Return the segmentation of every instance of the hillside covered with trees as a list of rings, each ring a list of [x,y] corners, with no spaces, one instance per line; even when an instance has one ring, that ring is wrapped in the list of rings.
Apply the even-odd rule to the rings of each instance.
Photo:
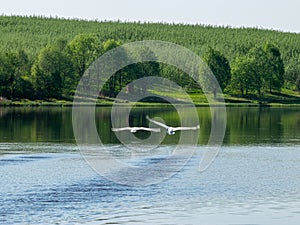
[[[159,40],[172,42],[188,48],[201,56],[211,69],[217,78],[224,93],[230,96],[242,96],[246,98],[253,98],[262,99],[268,94],[272,93],[282,94],[281,90],[285,90],[295,96],[300,90],[300,34],[250,28],[244,28],[216,27],[200,25],[167,24],[155,23],[131,23],[72,20],[53,18],[9,16],[0,16],[0,98],[5,99],[66,99],[71,100],[80,78],[92,62],[107,51],[128,42],[143,40]],[[104,96],[113,97],[128,83],[138,78],[146,76],[160,76],[168,78],[176,82],[190,92],[200,91],[198,85],[185,74],[172,66],[154,62],[147,62],[128,66],[117,72],[107,83],[101,94]],[[144,54],[151,55],[155,61],[155,54],[146,48]],[[143,55],[139,57],[143,60]]]

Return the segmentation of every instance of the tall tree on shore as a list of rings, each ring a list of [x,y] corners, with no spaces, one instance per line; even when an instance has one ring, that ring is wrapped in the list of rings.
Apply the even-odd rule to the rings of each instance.
[[[231,89],[239,90],[242,95],[248,95],[249,91],[261,90],[260,89],[260,77],[257,73],[256,68],[256,61],[255,59],[248,56],[241,56],[232,62],[231,66],[232,72]]]
[[[208,66],[216,78],[222,91],[224,91],[224,90],[229,83],[231,78],[231,70],[229,62],[225,56],[218,51],[217,51],[210,47],[206,52],[203,57],[204,62],[206,62]],[[216,98],[216,92],[217,88],[215,87],[210,87],[210,88],[213,93],[215,98]]]
[[[6,57],[4,55],[0,55],[0,96],[7,97],[9,97],[10,93],[10,92],[7,87],[9,85],[10,81],[10,77],[8,68],[7,64],[8,65]]]
[[[266,74],[270,73],[270,60],[267,54],[263,49],[262,47],[258,46],[253,46],[246,55],[247,57],[252,59],[253,60],[252,67],[250,70],[251,72],[249,73],[253,73],[254,70],[255,74],[255,78],[253,81],[255,82],[255,88],[259,95],[261,94],[261,91],[263,87],[264,78],[267,76]]]
[[[111,96],[109,97],[113,97],[116,96],[117,90],[117,83],[122,77],[122,70],[117,72],[111,76],[104,86],[101,94]],[[107,39],[102,45],[102,49],[103,53],[105,53],[111,50],[120,46],[121,44],[121,42],[113,39]],[[117,57],[118,58],[114,57],[110,60],[111,65],[107,65],[113,67],[115,66],[118,67],[123,60],[126,60],[127,56],[127,53],[121,49],[120,49],[119,53]]]
[[[77,84],[92,63],[103,53],[103,49],[98,36],[94,34],[79,34],[70,41],[67,46],[67,51],[69,58],[70,58],[75,70],[74,77],[74,83]],[[91,85],[97,85],[98,81],[93,79],[97,77],[92,76],[88,73],[82,81],[83,89],[90,88]]]
[[[73,87],[72,83],[74,71],[72,62],[66,54],[62,45],[55,45],[53,46],[48,46],[41,51],[37,58],[37,59],[32,68],[32,74],[34,81],[34,85],[37,98],[41,99],[54,98],[62,98],[64,93],[67,97],[70,93],[69,93]]]
[[[284,83],[284,72],[285,72],[283,60],[282,60],[280,51],[279,50],[276,46],[270,43],[266,43],[264,47],[264,51],[266,52],[268,58],[268,62],[267,66],[268,70],[264,77],[263,76],[264,84],[265,88],[269,89],[270,93],[273,90],[280,90]]]
[[[286,69],[284,76],[285,87],[292,90],[297,90],[297,80],[300,75],[300,60],[298,57],[298,60],[289,60],[289,61],[285,63],[285,71]]]
[[[80,34],[76,36],[75,37],[75,38],[68,43],[67,47],[67,51],[73,63],[76,72],[79,77],[80,79],[84,73],[88,68],[90,64],[96,60],[102,53],[103,52],[102,45],[100,42],[98,37],[94,34]]]
[[[28,57],[26,53],[23,50],[19,50],[15,52],[10,52],[1,57],[0,62],[0,95],[4,96],[10,99],[21,98],[30,98],[30,92],[32,87],[29,80],[27,79],[30,69],[30,65]]]
[[[234,74],[233,79],[230,86],[234,89],[241,88],[241,92],[243,95],[243,90],[247,92],[256,90],[260,96],[262,89],[269,90],[271,93],[274,89],[278,90],[282,87],[284,80],[283,76],[284,74],[284,67],[279,50],[279,49],[270,44],[266,44],[263,48],[255,46],[250,49],[248,53],[244,56],[237,57],[237,58],[232,64],[232,69]]]

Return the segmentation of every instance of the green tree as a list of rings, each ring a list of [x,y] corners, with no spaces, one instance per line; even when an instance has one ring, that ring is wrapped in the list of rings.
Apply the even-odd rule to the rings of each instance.
[[[270,92],[275,89],[276,90],[280,90],[284,83],[284,72],[285,72],[283,60],[282,60],[280,51],[279,50],[275,45],[269,43],[265,43],[264,50],[267,54],[268,60],[268,64],[267,62],[266,66],[268,70],[263,78],[265,88],[269,89]]]
[[[103,48],[102,46],[103,52],[103,53],[108,52],[108,51],[113,49],[121,45],[121,41],[118,41],[113,39],[110,39],[106,40],[103,44]]]
[[[296,82],[298,78],[299,74],[300,76],[300,71],[299,60],[289,60],[285,65],[285,67],[286,71],[284,75],[285,87],[289,89],[294,90],[296,89]]]
[[[151,51],[151,49],[145,47],[138,53],[140,54],[129,55],[129,57],[131,57],[138,61],[137,63],[128,66],[121,72],[124,72],[120,74],[123,75],[123,83],[120,83],[120,89],[126,84],[138,79],[149,76],[159,76],[160,74],[160,66],[158,62],[156,62],[157,58],[153,51]],[[141,91],[145,93],[145,87],[143,87]],[[131,90],[133,90],[133,88],[131,85]]]
[[[141,49],[141,51],[137,52],[132,52],[128,51],[120,46],[122,42],[110,39],[103,43],[103,51],[106,52],[114,48],[119,47],[118,56],[116,59],[115,57],[109,62],[114,64],[114,66],[122,64],[128,64],[126,63],[133,60],[138,62],[137,63],[131,64],[121,69],[111,76],[109,80],[106,84],[101,94],[106,95],[113,97],[115,97],[119,91],[126,86],[126,85],[134,80],[147,76],[155,76],[159,75],[159,65],[156,61],[156,57],[154,53],[150,49],[146,48]],[[133,87],[131,86],[130,90],[133,90]]]
[[[0,58],[0,96],[7,97],[11,96],[10,95],[10,92],[8,86],[9,88],[10,82],[10,77],[7,60],[5,56],[1,55]]]
[[[246,55],[247,57],[252,59],[254,61],[253,62],[250,74],[251,73],[255,72],[255,86],[257,91],[259,95],[261,94],[261,90],[263,87],[263,81],[265,76],[269,73],[270,69],[269,63],[270,64],[268,56],[266,52],[261,47],[257,46],[254,47],[252,47]]]
[[[207,52],[204,54],[203,59],[207,64],[210,69],[216,78],[219,84],[222,91],[224,90],[229,83],[231,78],[231,70],[229,62],[225,56],[218,51],[214,50],[213,48],[209,48]],[[217,88],[215,87],[211,87],[211,91],[213,92],[215,99],[216,97],[216,92]]]
[[[80,34],[76,36],[68,43],[67,48],[68,55],[71,60],[75,70],[73,82],[77,84],[89,67],[103,52],[102,44],[98,36],[94,34]],[[88,73],[82,81],[84,86],[84,89],[89,88],[90,85],[97,85],[99,81],[97,79],[99,78],[92,76]]]
[[[256,67],[256,61],[255,59],[248,56],[241,56],[232,62],[231,67],[232,74],[231,87],[234,90],[239,90],[242,95],[246,94],[246,95],[251,91],[259,90],[260,88],[260,78],[257,74]]]
[[[115,97],[118,91],[117,85],[118,87],[118,81],[122,83],[122,81],[124,70],[119,70],[121,71],[118,71],[110,77],[110,78],[106,83],[104,86],[101,94],[106,95],[111,97]],[[109,39],[102,44],[103,53],[105,53],[121,45],[121,42],[113,39]],[[127,59],[127,55],[126,51],[121,49],[117,58],[117,60],[115,57],[111,59],[110,63],[117,66],[121,64],[123,61]]]
[[[76,72],[80,79],[91,63],[95,61],[102,53],[103,52],[102,48],[102,44],[101,44],[97,35],[93,34],[78,34],[73,40],[69,42],[67,46],[68,50],[68,53],[73,63]]]
[[[23,50],[19,50],[16,52],[10,52],[1,57],[0,62],[0,77],[1,75],[0,82],[0,95],[4,96],[11,99],[26,97],[31,98],[30,92],[32,87],[29,80],[27,79],[30,69],[30,65],[27,54]]]
[[[56,98],[61,99],[64,93],[67,97],[74,87],[74,84],[72,83],[74,71],[73,66],[71,61],[60,45],[55,45],[53,46],[49,46],[43,49],[38,56],[38,57],[32,68],[32,74],[34,81],[34,85],[36,93],[37,98],[43,99],[52,98]]]
[[[282,87],[283,83],[284,66],[278,48],[277,48],[270,44],[266,44],[263,48],[255,46],[250,49],[246,56],[238,57],[232,64],[232,69],[234,71],[233,79],[230,86],[236,89],[235,87],[239,87],[243,95],[245,90],[246,92],[256,90],[260,96],[262,87],[270,91],[273,89],[278,89],[278,90]]]

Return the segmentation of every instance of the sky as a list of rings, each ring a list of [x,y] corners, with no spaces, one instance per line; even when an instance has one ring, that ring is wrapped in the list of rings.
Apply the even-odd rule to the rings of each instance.
[[[277,30],[288,32],[295,32],[300,33],[300,0],[217,0],[209,0],[205,1],[201,0],[24,0],[10,0],[1,2],[0,10],[0,14],[5,15],[33,15],[83,19],[92,20],[110,20],[154,22],[194,24],[201,24],[222,26],[243,27],[254,27]]]

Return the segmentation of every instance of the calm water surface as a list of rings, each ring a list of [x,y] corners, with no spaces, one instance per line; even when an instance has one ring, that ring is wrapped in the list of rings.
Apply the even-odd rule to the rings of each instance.
[[[82,158],[73,138],[71,108],[0,108],[0,224],[203,224],[300,224],[300,108],[227,108],[227,125],[223,148],[209,169],[201,173],[197,170],[203,153],[203,147],[207,142],[210,131],[211,116],[208,108],[198,108],[199,117],[201,128],[198,148],[193,157],[183,169],[170,179],[158,184],[145,187],[134,187],[118,185],[100,176],[92,170]],[[128,125],[148,125],[144,115],[161,117],[170,124],[179,125],[178,116],[172,108],[138,108],[130,114]],[[124,149],[116,137],[110,130],[110,108],[97,108],[96,115],[100,137],[107,147],[113,149]],[[144,164],[151,163],[172,150],[180,134],[167,137],[154,155],[136,159],[142,160]],[[147,133],[136,134],[141,138],[147,137]]]

